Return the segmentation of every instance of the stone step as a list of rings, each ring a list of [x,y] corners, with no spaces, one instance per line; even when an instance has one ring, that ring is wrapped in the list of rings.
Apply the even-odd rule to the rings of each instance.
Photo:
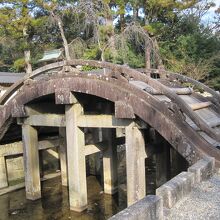
[[[201,109],[206,108],[212,105],[212,103],[208,101],[209,102],[202,102],[191,104],[188,105],[193,109],[191,110],[195,111]]]

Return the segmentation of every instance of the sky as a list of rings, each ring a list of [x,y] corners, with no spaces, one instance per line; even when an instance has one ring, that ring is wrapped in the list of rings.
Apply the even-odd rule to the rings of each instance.
[[[216,6],[211,8],[208,13],[204,16],[203,20],[205,23],[212,22],[214,19],[215,11],[219,6],[220,8],[220,0],[213,0],[213,1],[216,5]]]

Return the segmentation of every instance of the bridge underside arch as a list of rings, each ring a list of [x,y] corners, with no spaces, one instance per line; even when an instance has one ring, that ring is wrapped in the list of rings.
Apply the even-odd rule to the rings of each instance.
[[[37,140],[38,132],[35,128],[36,126],[67,127],[60,132],[66,138],[67,144],[67,156],[72,155],[68,160],[68,171],[70,203],[71,209],[81,211],[85,209],[87,202],[85,167],[85,153],[80,151],[85,145],[83,132],[81,128],[87,127],[100,125],[101,128],[104,123],[100,120],[91,123],[85,120],[92,115],[86,115],[86,111],[91,113],[95,111],[101,114],[107,114],[111,127],[118,126],[123,126],[125,129],[126,148],[126,156],[129,169],[127,175],[130,175],[128,183],[128,203],[132,203],[146,195],[144,187],[145,183],[145,174],[142,173],[145,167],[143,157],[146,143],[143,136],[141,129],[152,128],[156,131],[191,164],[195,163],[199,159],[205,155],[203,149],[210,149],[210,155],[215,154],[210,145],[203,139],[188,125],[182,120],[181,116],[174,117],[175,113],[164,103],[157,101],[148,94],[141,91],[128,83],[118,82],[119,80],[87,74],[80,75],[74,74],[58,75],[46,79],[32,80],[27,80],[14,97],[8,101],[5,105],[0,108],[0,127],[1,131],[0,141],[10,129],[11,123],[13,120],[22,126],[22,137],[24,144],[24,155],[28,172],[25,177],[27,198],[32,199],[36,199],[41,197],[39,172],[36,172],[36,164],[32,161],[38,161]],[[105,152],[105,158],[108,158],[105,162],[107,176],[104,184],[105,192],[113,193],[115,182],[114,172],[115,166],[108,160],[114,156],[113,146]],[[35,118],[35,121],[31,121],[31,116],[42,115],[55,112],[58,116],[54,118],[52,124],[47,124],[47,118]],[[42,101],[48,105],[52,103],[48,112],[41,112],[42,106]],[[82,119],[82,125],[73,126],[81,115],[87,116]],[[109,140],[114,135],[110,129],[104,134]],[[101,108],[95,107],[97,99],[102,103]],[[29,162],[33,166],[28,166]],[[33,104],[36,108],[32,109]],[[113,144],[113,141],[108,142]]]
[[[56,102],[59,104],[69,104],[70,100],[70,92],[88,94],[108,100],[114,103],[115,109],[116,117],[127,118],[132,118],[136,116],[148,124],[161,134],[191,165],[200,158],[204,154],[198,146],[202,146],[211,148],[202,138],[198,138],[198,135],[190,128],[181,122],[181,120],[177,121],[172,120],[172,112],[166,112],[158,102],[158,108],[157,108],[149,103],[141,97],[139,95],[134,89],[132,92],[127,84],[123,84],[117,85],[116,81],[113,83],[107,78],[101,80],[93,77],[69,75],[62,76],[54,77],[48,80],[28,81],[20,90],[17,95],[4,106],[0,111],[0,125],[1,129],[4,128],[11,117],[26,117],[24,106],[28,103],[43,96],[54,94]]]

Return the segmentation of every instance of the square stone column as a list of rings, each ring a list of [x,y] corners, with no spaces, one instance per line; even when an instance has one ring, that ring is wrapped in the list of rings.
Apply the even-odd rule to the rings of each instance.
[[[5,158],[6,157],[2,156],[0,158],[0,189],[3,188],[8,187],[8,184],[7,171]]]
[[[82,106],[78,103],[71,105],[65,105],[66,123],[66,128],[67,150],[68,181],[69,189],[69,195],[70,209],[79,212],[84,211],[87,207],[87,190],[86,173],[85,152],[84,154],[85,140],[84,133],[82,129],[77,126],[77,119],[83,112]]]
[[[165,183],[170,179],[170,151],[168,143],[164,140],[161,140],[160,142],[160,146],[157,146],[158,149],[156,155],[156,186],[157,188],[164,184]]]
[[[145,159],[146,155],[145,148],[145,143],[144,138],[142,133],[138,128],[133,125],[135,124],[132,124],[125,128],[126,140],[126,159],[127,181],[127,202],[128,206],[132,205],[133,204],[146,196],[145,169]]]
[[[104,185],[104,192],[107,194],[112,194],[116,193],[118,188],[117,173],[117,146],[115,142],[116,136],[116,130],[114,129],[102,129],[103,135],[103,141],[107,141],[107,145],[103,152],[103,165]]]
[[[23,124],[22,127],[22,136],[24,152],[24,164],[25,178],[26,198],[32,200],[36,200],[40,198],[41,198],[41,190],[40,173],[39,160],[38,141],[38,137],[37,130],[33,127],[32,126]]]
[[[102,167],[102,156],[101,152],[96,152],[98,153],[87,155],[89,167],[87,175],[90,175],[103,176]],[[102,141],[102,132],[101,128],[93,128],[91,129],[90,130],[92,139],[89,140],[91,144],[95,144]]]
[[[67,158],[66,141],[66,129],[61,127],[60,129],[59,127],[59,134],[60,138],[63,138],[63,140],[60,145],[59,150],[60,165],[61,173],[62,184],[63,186],[67,186],[68,185],[67,174]]]

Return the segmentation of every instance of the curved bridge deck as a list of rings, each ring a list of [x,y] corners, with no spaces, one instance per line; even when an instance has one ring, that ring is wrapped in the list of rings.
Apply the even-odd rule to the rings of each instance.
[[[67,135],[67,143],[84,145],[80,138],[84,135],[81,129],[77,131],[77,127],[114,128],[123,127],[129,136],[125,136],[127,147],[130,151],[127,156],[132,160],[136,159],[141,155],[135,155],[135,146],[139,149],[145,143],[139,130],[152,127],[167,141],[192,165],[202,157],[207,156],[216,157],[216,167],[220,167],[220,153],[218,149],[220,145],[220,95],[211,89],[199,82],[178,74],[160,70],[135,70],[127,67],[104,62],[80,60],[73,60],[68,62],[64,61],[47,65],[34,71],[31,76],[26,76],[22,80],[10,87],[0,100],[0,142],[6,142],[12,130],[15,131],[17,124],[21,125],[24,145],[24,153],[28,161],[36,157],[28,148],[33,148],[31,142],[36,139],[36,131],[32,127],[39,126],[60,127],[68,129],[75,129],[74,139]],[[96,115],[92,114],[94,105],[92,96],[104,100],[100,109],[96,111]],[[73,209],[83,210],[87,200],[82,197],[82,201],[72,201]],[[79,166],[83,160],[79,149],[68,149],[67,154],[76,154]],[[78,65],[96,68],[96,70],[88,71],[80,71],[74,68]],[[36,198],[41,196],[28,189],[29,196]],[[43,105],[48,98],[52,104],[48,107]],[[114,165],[109,164],[109,169],[114,169]],[[71,127],[77,121],[76,129]],[[81,184],[80,178],[84,178],[79,175],[78,184]],[[114,155],[111,149],[107,154]],[[109,177],[113,182],[112,171]],[[78,186],[77,191],[83,190]],[[108,138],[113,135],[108,133]],[[138,168],[134,163],[133,168]],[[110,187],[107,191],[114,190]],[[133,140],[133,134],[137,139]],[[132,203],[135,198],[131,198]],[[87,101],[82,100],[86,97]],[[89,148],[94,150],[93,146]],[[44,111],[47,107],[49,110]]]

